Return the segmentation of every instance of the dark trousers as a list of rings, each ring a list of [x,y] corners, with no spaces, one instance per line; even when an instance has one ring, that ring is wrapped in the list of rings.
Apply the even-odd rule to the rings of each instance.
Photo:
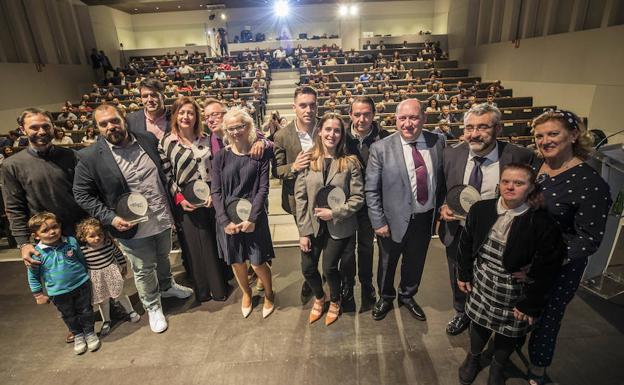
[[[89,334],[94,332],[94,324],[95,320],[91,302],[91,282],[87,281],[82,285],[68,293],[63,294],[51,297],[51,301],[57,308],[60,312],[63,320],[66,324],[69,330],[75,335],[82,334]]]
[[[579,260],[575,260],[563,266],[561,272],[555,281],[546,306],[537,324],[530,337],[528,350],[531,363],[536,366],[546,367],[551,365],[553,359],[557,338],[566,307],[573,298],[578,288],[588,261],[587,257]]]
[[[453,306],[457,314],[464,314],[465,312],[466,294],[461,291],[458,286],[457,281],[457,255],[459,240],[459,236],[456,236],[453,241],[450,245],[446,247],[446,251],[449,274],[450,281],[450,285],[452,290],[453,300]]]
[[[427,251],[431,238],[432,217],[434,209],[424,213],[416,214],[411,217],[407,230],[400,243],[395,242],[390,238],[378,237],[380,253],[377,278],[380,295],[383,299],[392,301],[396,296],[396,291],[394,285],[394,276],[399,259],[402,255],[401,268],[401,280],[399,286],[399,297],[407,299],[412,297],[417,293],[424,267]]]
[[[493,356],[497,363],[501,364],[505,364],[516,347],[520,345],[524,340],[524,336],[520,337],[509,337],[495,332],[494,341],[494,354]],[[470,352],[473,354],[479,354],[483,351],[493,332],[493,331],[477,324],[471,321],[470,330]]]
[[[373,248],[374,232],[368,214],[368,209],[365,207],[356,213],[357,217],[358,227],[356,233],[347,246],[340,264],[340,271],[343,279],[347,285],[354,286],[355,282],[356,268],[356,244],[357,246],[357,273],[362,289],[375,290],[372,284],[373,272]]]
[[[352,237],[341,239],[332,239],[328,232],[320,232],[319,237],[311,237],[311,248],[310,252],[301,252],[301,263],[302,271],[306,281],[317,299],[323,298],[324,294],[322,278],[318,270],[318,264],[322,252],[323,255],[322,269],[330,290],[330,297],[332,302],[336,302],[340,301],[341,278],[338,268],[339,262],[346,248]]]
[[[215,222],[215,210],[211,208],[199,208],[191,212],[185,212],[178,208],[181,220],[182,236],[180,240],[183,253],[186,257],[189,270],[188,274],[192,277],[196,296],[199,301],[205,301],[211,298],[224,298],[228,293],[224,262],[218,257]]]

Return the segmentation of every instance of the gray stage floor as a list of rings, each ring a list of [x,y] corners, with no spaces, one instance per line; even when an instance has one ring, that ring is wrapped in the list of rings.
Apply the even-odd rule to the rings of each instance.
[[[146,317],[138,324],[123,323],[118,325],[109,336],[105,337],[100,351],[74,357],[71,345],[63,343],[65,329],[53,305],[37,306],[29,294],[23,266],[18,262],[0,263],[0,384],[247,384],[439,384],[457,384],[457,368],[466,354],[467,334],[451,338],[444,333],[444,326],[452,314],[445,257],[438,240],[433,239],[418,300],[427,314],[428,322],[415,321],[403,310],[394,310],[381,322],[373,321],[370,314],[346,314],[334,325],[326,327],[321,321],[311,326],[306,323],[310,304],[302,308],[298,298],[302,279],[299,269],[299,254],[295,248],[277,249],[274,271],[278,309],[269,319],[262,320],[260,304],[248,319],[242,319],[239,305],[240,291],[236,290],[226,303],[210,302],[193,308],[192,301],[167,300],[164,304],[170,326],[168,331],[161,335],[150,333]],[[555,362],[550,372],[553,382],[568,385],[624,385],[624,309],[620,303],[609,303],[581,291],[570,306],[562,328]],[[520,356],[514,353],[508,384],[526,384],[522,373],[525,367]],[[487,374],[484,369],[474,384],[486,384]]]

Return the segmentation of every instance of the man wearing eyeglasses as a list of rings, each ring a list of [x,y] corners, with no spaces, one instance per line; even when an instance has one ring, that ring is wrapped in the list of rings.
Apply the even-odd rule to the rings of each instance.
[[[158,141],[154,135],[140,131],[130,132],[124,119],[119,111],[113,106],[104,104],[96,108],[93,113],[95,123],[99,130],[100,138],[95,144],[80,151],[73,186],[73,195],[79,205],[92,216],[101,221],[118,241],[123,252],[130,260],[139,297],[148,314],[151,330],[157,334],[166,330],[168,326],[162,310],[161,297],[187,298],[193,294],[192,289],[177,284],[173,279],[169,259],[171,248],[172,227],[174,223],[171,198],[166,188],[170,176],[164,173],[158,150]],[[138,224],[121,217],[116,211],[119,198],[127,193],[139,193],[148,201],[147,221]]]
[[[365,188],[369,217],[378,241],[380,254],[377,280],[380,296],[373,308],[372,315],[375,320],[382,320],[393,307],[393,302],[397,295],[394,283],[395,272],[398,262],[401,257],[401,279],[398,292],[398,300],[400,306],[405,306],[413,317],[422,321],[426,320],[425,313],[414,299],[419,287],[424,267],[426,255],[431,237],[435,211],[441,202],[444,193],[442,163],[443,150],[445,141],[439,135],[423,130],[425,116],[419,99],[408,99],[399,103],[396,112],[397,132],[371,145],[366,171]]]
[[[498,193],[497,188],[502,167],[510,163],[532,163],[533,154],[530,150],[513,144],[497,140],[502,130],[501,113],[499,109],[486,103],[473,105],[464,115],[464,141],[453,147],[447,147],[444,151],[444,177],[447,191],[457,185],[470,185],[476,188],[481,194],[481,199],[491,199],[497,197]],[[440,239],[446,248],[447,259],[453,297],[453,306],[456,313],[447,325],[446,332],[450,335],[458,335],[468,328],[470,322],[464,311],[466,296],[457,286],[456,271],[457,251],[460,234],[463,228],[461,223],[445,203],[440,209],[441,222],[440,227]]]
[[[151,132],[159,141],[170,129],[170,111],[165,108],[164,102],[165,98],[163,85],[159,80],[150,78],[142,81],[139,88],[141,101],[144,107],[143,109],[132,113],[127,116],[128,128],[132,131]]]

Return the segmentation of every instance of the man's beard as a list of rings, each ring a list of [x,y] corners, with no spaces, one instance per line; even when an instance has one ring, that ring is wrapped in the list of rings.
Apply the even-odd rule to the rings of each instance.
[[[52,135],[49,133],[44,134],[46,135],[37,135],[39,134],[32,135],[28,137],[30,143],[34,145],[40,146],[44,146],[49,144],[50,143],[52,139]]]
[[[115,131],[113,132],[109,132],[106,136],[106,140],[111,143],[115,145],[119,145],[120,144],[125,140],[127,132],[123,131]]]

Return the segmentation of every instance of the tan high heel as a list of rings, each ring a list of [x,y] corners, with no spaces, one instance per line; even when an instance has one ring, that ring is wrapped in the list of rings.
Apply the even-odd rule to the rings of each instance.
[[[317,321],[322,317],[324,310],[326,300],[326,296],[323,296],[323,298],[319,300],[320,299],[315,299],[309,317],[309,323],[311,324]]]
[[[325,319],[325,325],[328,326],[335,322],[339,317],[341,313],[341,311],[340,302],[331,302]]]

